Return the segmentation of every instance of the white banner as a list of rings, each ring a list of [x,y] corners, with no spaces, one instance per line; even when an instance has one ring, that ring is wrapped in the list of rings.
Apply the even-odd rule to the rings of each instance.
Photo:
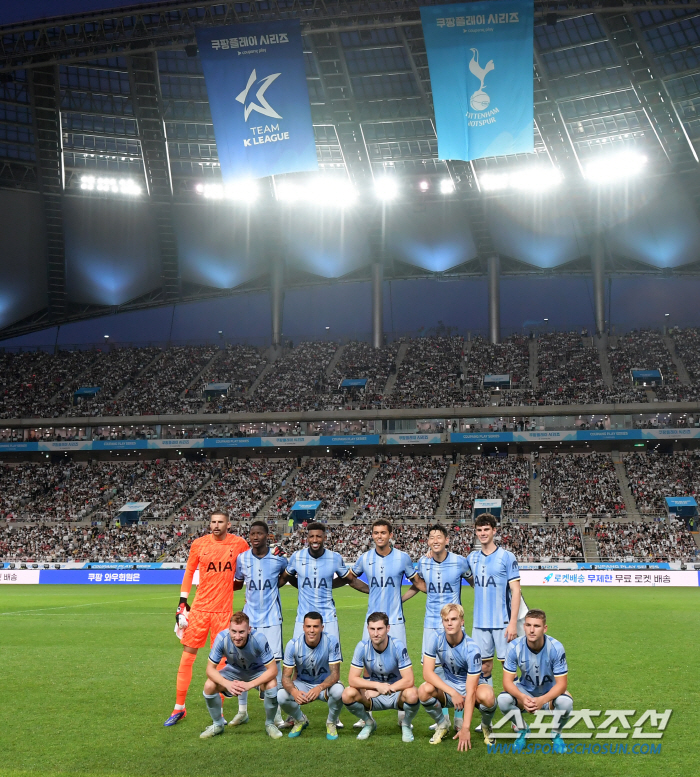
[[[657,570],[551,570],[521,570],[521,586],[565,586],[574,588],[595,586],[610,587],[627,586],[664,587],[699,587],[698,571]]]
[[[24,585],[29,584],[39,584],[40,569],[22,570],[0,569],[0,584],[20,584]]]
[[[410,444],[438,444],[442,442],[442,435],[433,433],[418,433],[414,434],[386,434],[386,444],[399,444],[403,445]]]

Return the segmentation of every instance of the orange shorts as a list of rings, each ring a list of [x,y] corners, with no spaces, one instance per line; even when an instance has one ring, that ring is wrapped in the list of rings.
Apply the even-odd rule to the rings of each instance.
[[[192,608],[189,613],[188,625],[184,632],[181,643],[185,646],[197,649],[204,647],[207,640],[207,636],[211,633],[211,644],[213,644],[219,632],[228,629],[232,612],[203,612]]]

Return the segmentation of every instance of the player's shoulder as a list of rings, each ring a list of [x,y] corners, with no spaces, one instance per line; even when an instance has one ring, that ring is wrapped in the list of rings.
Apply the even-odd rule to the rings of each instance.
[[[407,648],[405,643],[400,639],[389,636],[389,639],[395,652],[400,656],[405,651],[407,655]]]
[[[228,629],[224,629],[217,634],[214,640],[214,644],[218,644],[220,645],[226,642],[228,637],[229,637],[229,633]]]
[[[260,651],[264,650],[268,645],[267,636],[261,631],[252,632],[249,638]]]
[[[548,643],[550,652],[555,652],[561,654],[565,654],[565,649],[563,645],[560,641],[553,637],[548,634],[545,636]]]
[[[497,552],[499,552],[500,556],[503,560],[507,560],[513,563],[513,562],[517,564],[517,558],[513,552],[506,549],[499,545]]]
[[[229,533],[226,538],[226,543],[240,548],[242,553],[250,548],[247,542],[244,538],[240,536],[235,534]]]

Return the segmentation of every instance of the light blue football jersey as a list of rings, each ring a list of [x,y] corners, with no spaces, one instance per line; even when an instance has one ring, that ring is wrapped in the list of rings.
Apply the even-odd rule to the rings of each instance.
[[[510,606],[511,600],[510,581],[520,579],[518,564],[514,554],[498,546],[493,553],[486,555],[480,550],[471,552],[467,558],[469,569],[473,577],[470,581],[474,589],[473,627],[483,629],[501,629],[506,627],[510,620],[511,610]]]
[[[225,629],[218,634],[210,651],[209,660],[218,665],[224,657],[228,665],[242,669],[252,673],[262,672],[269,663],[276,660],[263,633],[251,633],[245,645],[240,648],[236,647],[231,638],[229,630]]]
[[[419,560],[417,570],[419,576],[424,580],[427,589],[426,596],[426,606],[424,624],[424,628],[440,628],[442,624],[440,612],[442,607],[447,604],[461,604],[462,588],[462,580],[471,576],[467,558],[458,554],[448,552],[446,557],[441,563],[432,558],[423,557]]]
[[[367,612],[368,616],[374,612],[383,612],[388,616],[390,624],[405,623],[401,598],[402,594],[402,584],[404,575],[410,580],[416,573],[411,558],[407,553],[393,548],[387,556],[380,556],[375,549],[367,551],[360,556],[352,569],[353,573],[358,577],[364,573],[369,587],[368,607]]]
[[[392,683],[401,678],[400,670],[410,667],[412,663],[405,645],[400,641],[389,636],[387,646],[383,652],[376,651],[370,639],[359,642],[356,647],[351,662],[353,666],[366,670],[369,675],[369,679],[374,682]]]
[[[481,655],[479,646],[463,630],[461,643],[453,647],[448,643],[446,632],[433,632],[428,639],[425,655],[436,659],[436,664],[442,664],[446,682],[453,687],[463,696],[466,691],[466,682],[468,675],[480,675],[482,667]]]
[[[519,637],[508,644],[504,667],[504,671],[515,675],[519,669],[520,675],[518,681],[524,690],[533,697],[542,696],[551,690],[555,683],[555,678],[568,674],[568,669],[564,647],[561,642],[544,634],[544,644],[541,650],[535,653],[529,647],[525,636]]]
[[[264,557],[258,558],[251,548],[238,556],[235,576],[235,580],[244,581],[246,588],[246,599],[243,611],[249,616],[251,628],[260,628],[278,625],[282,623],[282,614],[278,584],[279,575],[287,568],[287,560],[281,556],[275,556],[269,551]]]
[[[309,612],[316,611],[322,615],[324,623],[337,621],[335,605],[332,594],[332,582],[335,574],[342,578],[347,576],[349,571],[340,554],[326,549],[319,558],[314,558],[307,547],[293,553],[287,565],[287,572],[297,577],[298,587],[298,605],[296,619],[296,623],[303,623],[304,616]]]
[[[320,643],[312,649],[307,643],[304,635],[288,642],[285,649],[283,663],[286,668],[296,668],[298,679],[309,684],[317,685],[325,680],[330,674],[330,665],[340,663],[342,659],[340,646],[337,638],[322,632]]]

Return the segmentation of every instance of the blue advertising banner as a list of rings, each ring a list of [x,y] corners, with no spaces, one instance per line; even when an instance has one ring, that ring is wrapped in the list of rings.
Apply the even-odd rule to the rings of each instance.
[[[304,62],[299,19],[198,29],[196,35],[208,93],[222,175],[224,184],[243,178],[256,178],[285,173],[318,170],[318,165]]]
[[[534,0],[489,0],[491,1],[421,7],[421,17],[428,59],[438,138],[438,158],[442,160],[471,160],[491,156],[534,152],[533,53]]]
[[[77,570],[73,569],[47,570],[41,569],[39,576],[39,584],[77,584],[81,585],[98,584],[129,585],[139,584],[176,585],[181,584],[184,576],[184,570],[166,569],[157,569],[118,571],[112,571],[81,569]]]

